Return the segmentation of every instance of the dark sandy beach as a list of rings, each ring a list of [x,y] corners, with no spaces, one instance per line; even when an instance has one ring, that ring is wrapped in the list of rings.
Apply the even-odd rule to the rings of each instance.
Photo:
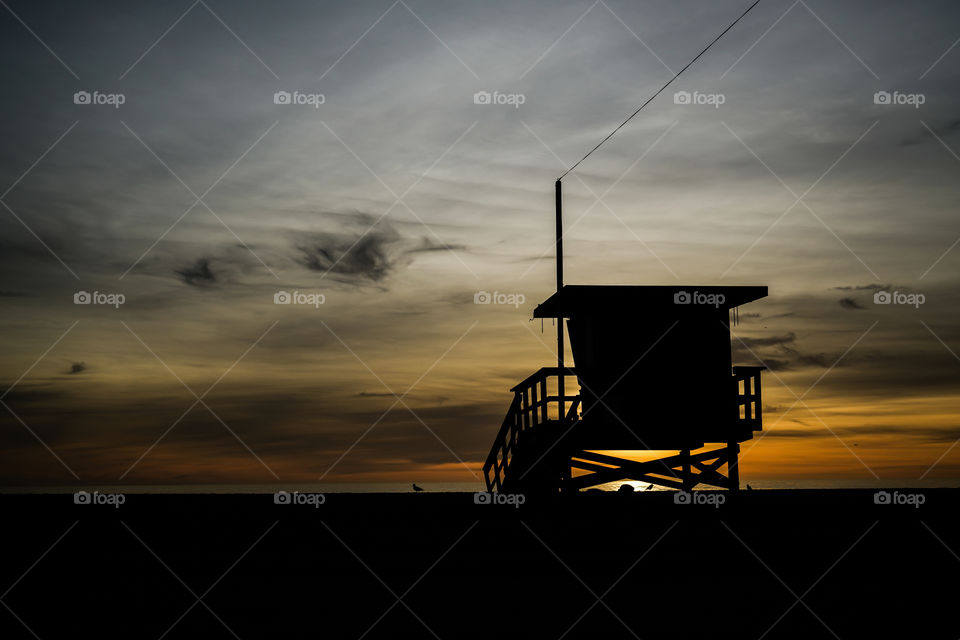
[[[958,637],[960,625],[955,613],[960,523],[956,517],[957,489],[904,490],[889,493],[892,504],[876,504],[874,490],[746,491],[724,495],[724,504],[676,504],[672,492],[637,494],[581,494],[573,500],[512,505],[475,504],[474,494],[327,494],[322,504],[275,504],[273,495],[126,495],[123,505],[74,504],[72,495],[0,496],[8,540],[3,565],[3,638],[125,637],[130,638],[380,638],[613,637],[617,638],[800,637]]]

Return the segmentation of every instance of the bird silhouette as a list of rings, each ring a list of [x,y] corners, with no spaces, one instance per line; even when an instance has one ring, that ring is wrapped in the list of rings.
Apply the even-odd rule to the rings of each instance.
[[[414,492],[421,492],[425,490],[413,483],[412,485]]]
[[[747,483],[746,487],[748,490],[752,490],[752,486],[748,484]]]
[[[649,484],[648,487],[645,488],[645,491],[649,491],[653,489],[654,487],[654,485],[653,484]]]

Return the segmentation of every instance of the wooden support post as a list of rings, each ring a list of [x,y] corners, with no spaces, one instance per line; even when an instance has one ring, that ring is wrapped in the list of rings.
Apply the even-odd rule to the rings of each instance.
[[[557,292],[559,295],[563,286],[562,213],[562,197],[561,182],[559,178],[555,183],[556,268]],[[563,314],[561,309],[557,322],[558,366],[558,400],[558,420],[562,422],[565,415],[565,399],[564,352]]]
[[[727,458],[729,489],[736,492],[740,489],[740,485],[738,463],[739,444],[735,442],[729,442],[727,446]]]
[[[693,481],[690,457],[690,450],[680,450],[683,487],[687,491],[692,490],[696,483]]]

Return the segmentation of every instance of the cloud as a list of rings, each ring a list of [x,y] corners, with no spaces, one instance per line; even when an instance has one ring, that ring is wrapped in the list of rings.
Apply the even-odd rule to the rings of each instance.
[[[781,438],[830,438],[839,437],[846,441],[856,437],[873,437],[892,436],[905,439],[918,439],[928,442],[955,442],[960,436],[960,429],[955,425],[941,426],[926,426],[920,427],[914,426],[879,424],[868,424],[860,427],[848,428],[838,428],[831,431],[822,428],[800,429],[770,429],[766,437]]]
[[[20,385],[15,388],[8,390],[4,397],[4,402],[12,406],[27,404],[41,404],[50,405],[64,400],[68,397],[65,392],[59,389],[55,389],[48,385]]]
[[[843,308],[849,310],[862,310],[865,308],[859,304],[854,298],[850,297],[846,297],[839,300],[839,305]]]
[[[427,238],[422,238],[420,245],[409,249],[407,253],[420,253],[455,250],[461,250],[465,248],[465,245],[458,244],[456,245],[451,245],[441,242],[434,243]]]
[[[399,239],[394,231],[371,230],[365,234],[355,235],[320,233],[299,247],[303,255],[303,261],[310,270],[334,274],[339,280],[380,282],[396,267],[396,258],[393,254],[392,247]]]
[[[67,374],[75,375],[73,374],[78,374],[88,369],[87,365],[83,362],[73,362]]]
[[[191,266],[181,269],[174,270],[175,272],[184,283],[193,286],[205,286],[216,282],[217,278],[210,266],[210,262],[209,258],[200,258]]]
[[[784,351],[788,354],[793,357],[793,366],[821,368],[826,369],[835,366],[840,366],[842,361],[838,363],[839,357],[823,353],[811,354],[803,354],[797,350],[785,347]]]
[[[758,360],[772,371],[787,371],[808,368],[825,368],[834,366],[839,357],[823,353],[805,353],[792,346],[796,340],[796,335],[792,332],[781,335],[762,338],[739,337],[731,340],[733,362],[744,362],[752,360]]]
[[[353,228],[331,232],[316,232],[300,237],[297,245],[302,261],[310,270],[332,275],[333,279],[350,284],[381,283],[397,270],[412,262],[414,254],[464,248],[460,245],[452,246],[423,237],[418,241],[403,236],[387,220],[379,220],[368,214],[351,215],[348,225]]]
[[[852,286],[848,285],[844,286],[837,286],[832,288],[833,290],[844,291],[863,291],[886,290],[892,289],[892,285],[871,283],[867,285],[856,285]]]
[[[960,119],[954,118],[942,124],[931,127],[937,137],[943,138],[956,134],[960,131]],[[926,128],[918,130],[916,134],[904,139],[900,144],[906,146],[921,144],[925,142],[935,142],[936,140]]]
[[[734,345],[741,343],[747,347],[751,348],[782,345],[795,342],[796,336],[792,331],[786,334],[779,336],[773,336],[765,338],[758,338],[740,337],[734,340]]]

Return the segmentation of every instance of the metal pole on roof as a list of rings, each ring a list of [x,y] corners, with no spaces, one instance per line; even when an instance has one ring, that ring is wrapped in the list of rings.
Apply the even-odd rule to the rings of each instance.
[[[560,293],[563,287],[563,260],[562,237],[563,232],[562,223],[562,194],[561,179],[555,181],[556,250],[556,270],[558,303]],[[561,310],[557,319],[558,373],[559,420],[563,420],[565,416],[564,371],[564,358],[563,309],[562,304],[558,306]]]

